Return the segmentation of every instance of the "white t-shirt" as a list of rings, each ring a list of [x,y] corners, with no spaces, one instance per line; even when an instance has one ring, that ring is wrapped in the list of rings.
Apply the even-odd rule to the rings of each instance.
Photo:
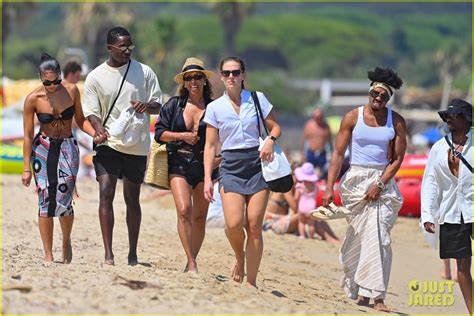
[[[85,117],[94,115],[100,118],[104,121],[112,103],[117,94],[128,64],[126,64],[118,68],[110,67],[106,61],[89,73],[85,81],[84,90],[83,111]],[[127,76],[119,96],[107,121],[104,127],[108,130],[111,123],[118,119],[122,111],[131,106],[130,101],[153,102],[162,103],[162,94],[158,80],[156,75],[150,67],[132,59]],[[118,151],[124,153],[143,156],[147,155],[150,147],[149,126],[149,116],[147,113],[142,128],[142,132],[147,135],[145,141],[129,146],[123,145],[122,140],[110,136],[105,144]]]
[[[259,140],[257,118],[257,114],[253,100],[250,91],[242,90],[241,95],[241,101],[240,112],[238,115],[233,107],[227,93],[207,105],[204,121],[219,130],[219,138],[222,143],[221,150],[240,149],[250,148],[259,146]],[[267,118],[273,106],[261,92],[257,92],[262,112],[264,118]],[[263,139],[265,134],[264,128],[260,119],[260,127]]]

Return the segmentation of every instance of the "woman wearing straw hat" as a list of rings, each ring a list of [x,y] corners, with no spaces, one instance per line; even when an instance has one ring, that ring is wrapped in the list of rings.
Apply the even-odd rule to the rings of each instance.
[[[202,120],[208,103],[212,101],[212,88],[208,79],[213,75],[212,71],[206,70],[202,61],[194,57],[186,58],[182,71],[173,78],[180,85],[178,89],[178,96],[172,97],[163,107],[159,115],[158,121],[155,127],[155,140],[160,143],[166,143],[168,155],[168,168],[170,184],[178,215],[177,230],[187,258],[187,262],[184,272],[192,271],[197,273],[197,266],[196,259],[204,239],[208,202],[204,199],[203,190],[204,171],[203,162],[203,153],[205,141],[205,133],[206,125]],[[217,157],[213,162],[216,167],[220,161]]]
[[[220,169],[219,189],[221,195],[226,226],[226,234],[236,256],[236,262],[232,272],[233,281],[243,282],[245,265],[247,272],[247,286],[256,287],[257,274],[263,251],[262,225],[269,194],[269,189],[262,176],[261,160],[272,160],[274,142],[280,135],[280,127],[274,118],[272,112],[273,106],[261,92],[257,93],[265,123],[268,127],[270,134],[265,140],[263,146],[259,152],[259,133],[256,108],[250,92],[244,89],[245,67],[243,60],[237,57],[227,57],[220,62],[221,79],[225,86],[225,94],[208,106],[204,120],[207,124],[205,152],[204,156],[205,176],[204,193],[207,200],[213,202],[213,185],[211,177],[218,139],[222,144],[222,162]],[[244,247],[246,234],[247,242]]]

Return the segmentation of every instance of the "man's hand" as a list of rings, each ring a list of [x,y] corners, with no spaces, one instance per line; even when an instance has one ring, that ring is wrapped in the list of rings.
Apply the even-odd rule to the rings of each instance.
[[[375,201],[379,198],[381,193],[381,189],[375,184],[374,184],[370,186],[364,198],[366,200],[371,201]]]
[[[423,224],[426,231],[430,233],[435,233],[435,224],[431,222],[426,222]]]
[[[147,111],[149,106],[148,103],[146,103],[139,101],[130,101],[131,104],[134,110],[139,113],[143,113]]]
[[[334,201],[334,190],[331,188],[327,187],[322,199],[323,203],[323,206],[326,207],[332,202]]]

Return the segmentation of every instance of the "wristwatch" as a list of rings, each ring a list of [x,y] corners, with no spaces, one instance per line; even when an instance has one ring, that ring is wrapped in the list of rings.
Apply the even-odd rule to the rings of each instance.
[[[386,188],[386,186],[383,181],[379,178],[377,178],[376,182],[376,186],[382,191],[384,191]]]
[[[276,142],[277,138],[271,135],[269,135],[269,138],[274,142]]]

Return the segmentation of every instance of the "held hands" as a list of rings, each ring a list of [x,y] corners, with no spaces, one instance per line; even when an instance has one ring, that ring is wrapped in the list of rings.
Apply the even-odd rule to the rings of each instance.
[[[214,191],[214,186],[212,182],[213,181],[205,180],[204,183],[204,197],[208,202],[213,203],[214,201],[213,195]]]
[[[274,141],[267,137],[261,150],[260,151],[260,159],[264,161],[271,161],[273,160],[274,146]]]
[[[435,224],[431,222],[426,222],[423,224],[426,231],[430,233],[435,233]]]
[[[21,180],[23,185],[28,188],[31,182],[32,176],[32,172],[29,170],[24,170],[22,176]]]
[[[96,132],[93,138],[94,143],[99,144],[101,144],[108,140],[109,135],[107,131],[102,125],[100,128],[96,129]]]
[[[381,189],[375,184],[374,184],[370,186],[364,198],[366,200],[371,201],[375,201],[380,197]]]
[[[148,109],[148,103],[146,103],[139,101],[130,101],[131,104],[134,110],[139,113],[143,113],[147,111]]]

